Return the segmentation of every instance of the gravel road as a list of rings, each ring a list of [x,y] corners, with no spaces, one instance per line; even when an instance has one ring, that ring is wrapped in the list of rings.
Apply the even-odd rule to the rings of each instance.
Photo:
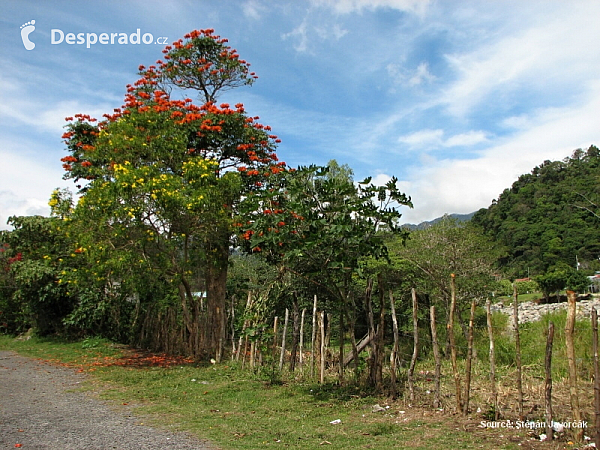
[[[82,392],[74,392],[85,379],[85,375],[77,373],[73,370],[26,358],[7,351],[0,351],[0,449],[11,448],[59,450],[149,449],[210,449],[209,444],[182,433],[175,433],[142,425],[144,420],[133,415],[130,406],[112,406]]]

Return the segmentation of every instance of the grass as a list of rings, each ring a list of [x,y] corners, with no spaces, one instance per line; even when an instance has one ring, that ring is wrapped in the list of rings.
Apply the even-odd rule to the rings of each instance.
[[[478,419],[471,420],[426,408],[412,408],[401,402],[389,402],[385,399],[363,396],[357,387],[341,388],[333,384],[320,385],[309,382],[269,383],[269,377],[227,363],[216,365],[197,365],[178,359],[136,354],[129,350],[102,340],[65,343],[60,341],[33,338],[25,342],[0,335],[0,350],[12,350],[24,355],[66,365],[91,374],[88,389],[99,390],[101,398],[116,405],[135,405],[135,413],[144,417],[144,422],[190,432],[223,449],[256,449],[268,447],[279,447],[303,449],[320,449],[325,445],[332,449],[363,448],[373,449],[410,448],[418,449],[441,448],[465,449],[478,448],[496,448],[509,449],[526,448],[520,445],[528,440],[524,432],[506,435],[506,430],[477,429]],[[374,403],[390,407],[384,412],[372,413]],[[339,418],[340,424],[329,423]]]

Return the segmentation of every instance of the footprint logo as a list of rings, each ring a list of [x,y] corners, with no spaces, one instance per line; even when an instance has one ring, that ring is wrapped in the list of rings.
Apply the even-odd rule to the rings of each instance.
[[[24,47],[28,50],[31,50],[35,48],[35,44],[29,40],[29,36],[35,29],[35,20],[31,20],[31,21],[26,23],[21,26],[21,35]]]

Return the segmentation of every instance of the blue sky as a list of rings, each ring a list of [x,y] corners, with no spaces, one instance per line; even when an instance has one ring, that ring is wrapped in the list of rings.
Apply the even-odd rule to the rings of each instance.
[[[403,209],[403,221],[415,223],[449,213],[467,213],[487,206],[520,175],[547,160],[563,159],[575,149],[600,144],[600,5],[599,1],[430,1],[424,0],[190,1],[51,1],[4,0],[0,4],[0,193],[0,229],[11,215],[49,214],[47,203],[53,188],[74,186],[63,179],[60,158],[66,155],[61,139],[65,118],[81,112],[99,117],[122,105],[126,84],[136,81],[139,64],[150,65],[162,56],[160,44],[52,44],[53,29],[68,33],[139,33],[173,42],[194,29],[212,28],[246,59],[260,78],[252,87],[239,88],[220,97],[223,102],[244,103],[249,114],[259,116],[282,140],[277,155],[290,165],[325,164],[330,158],[351,166],[358,180],[370,175],[379,183],[397,175],[403,190],[413,198],[414,210]],[[36,46],[31,50],[25,49],[22,33]]]

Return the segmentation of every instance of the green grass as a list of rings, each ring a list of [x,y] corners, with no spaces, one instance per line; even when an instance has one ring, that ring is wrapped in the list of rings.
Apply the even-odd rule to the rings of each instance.
[[[198,366],[193,364],[180,364],[167,367],[146,367],[138,365],[111,365],[125,350],[106,341],[64,342],[34,338],[27,341],[19,341],[0,335],[0,350],[13,350],[27,356],[63,363],[89,371],[94,390],[100,390],[102,398],[118,406],[125,403],[136,406],[135,411],[147,423],[188,431],[224,449],[257,449],[271,446],[302,449],[321,449],[325,445],[332,449],[363,448],[375,449],[406,448],[422,449],[446,448],[451,441],[453,449],[489,448],[516,449],[524,434],[514,437],[513,441],[500,436],[502,430],[481,430],[474,427],[465,428],[465,419],[410,407],[399,403],[389,403],[390,407],[386,413],[371,413],[371,407],[376,403],[386,405],[386,399],[361,396],[357,387],[341,388],[333,384],[320,385],[309,382],[269,383],[269,377],[228,364]],[[340,424],[329,424],[339,418]]]

